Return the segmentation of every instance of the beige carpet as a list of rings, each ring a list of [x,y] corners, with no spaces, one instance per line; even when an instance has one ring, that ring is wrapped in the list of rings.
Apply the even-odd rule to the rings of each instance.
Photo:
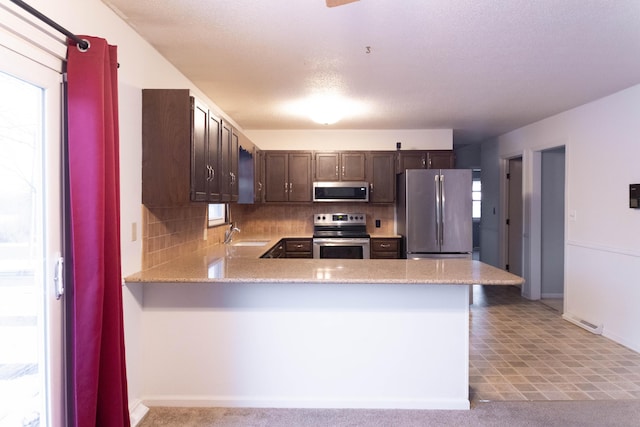
[[[448,411],[436,410],[428,411],[406,410],[271,409],[191,408],[152,408],[139,427],[159,426],[174,427],[241,426],[284,426],[288,427],[325,426],[373,427],[384,426],[506,426],[560,426],[565,427],[576,426],[632,426],[636,427],[640,425],[640,399],[627,401],[568,401],[546,402],[496,402],[478,403],[470,411]]]

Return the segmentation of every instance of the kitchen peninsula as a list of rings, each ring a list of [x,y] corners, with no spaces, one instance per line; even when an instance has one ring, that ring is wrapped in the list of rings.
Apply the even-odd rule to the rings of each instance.
[[[469,286],[473,284],[512,285],[522,284],[522,278],[477,261],[463,260],[419,260],[259,259],[274,240],[262,247],[223,245],[126,277],[126,283],[139,296],[143,311],[143,400],[147,405],[277,407],[447,409],[469,409]]]

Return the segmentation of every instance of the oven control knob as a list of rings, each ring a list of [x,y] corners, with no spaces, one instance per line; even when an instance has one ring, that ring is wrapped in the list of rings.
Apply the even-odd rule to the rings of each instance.
[[[353,220],[353,216],[350,216],[350,220]]]

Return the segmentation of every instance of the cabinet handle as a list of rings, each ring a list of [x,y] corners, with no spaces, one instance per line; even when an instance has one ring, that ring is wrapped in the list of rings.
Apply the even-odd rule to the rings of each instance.
[[[288,183],[285,182],[284,185],[284,192],[287,193],[288,191]]]
[[[426,163],[425,154],[423,154],[422,157],[422,167],[424,168],[426,167]]]
[[[301,244],[296,244],[296,248],[299,249],[300,249],[304,246]]]
[[[262,182],[258,182],[258,191],[262,191]]]
[[[213,167],[210,166],[211,174],[211,180],[213,181],[215,177],[215,169],[214,171]]]
[[[337,164],[335,167],[335,176],[338,177],[339,172],[339,168]]]
[[[370,192],[373,192],[374,190],[374,184],[372,183],[370,183]]]
[[[345,166],[342,166],[342,175],[344,178],[345,174]]]
[[[293,188],[292,183],[289,183],[289,192],[291,193],[293,192]]]
[[[390,248],[390,244],[386,243],[381,243],[380,246],[382,248]]]

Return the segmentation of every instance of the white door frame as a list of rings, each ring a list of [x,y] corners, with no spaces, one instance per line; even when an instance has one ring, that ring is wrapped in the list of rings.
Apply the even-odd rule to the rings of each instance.
[[[502,267],[506,264],[508,257],[507,251],[508,245],[506,227],[506,221],[508,214],[508,183],[506,177],[509,160],[521,156],[523,160],[523,275],[525,282],[522,287],[522,295],[526,298],[534,300],[540,299],[541,293],[541,270],[542,266],[541,249],[542,204],[541,193],[542,159],[542,151],[561,147],[565,147],[565,157],[569,157],[569,148],[565,138],[553,140],[522,150],[505,154],[500,156],[501,178],[501,216],[500,220],[502,225],[499,229],[502,246],[500,253]],[[568,167],[569,163],[567,160],[565,170],[565,213],[567,205],[569,184],[568,179]],[[567,230],[567,219],[565,214],[565,230]],[[565,232],[565,253],[567,237]]]

